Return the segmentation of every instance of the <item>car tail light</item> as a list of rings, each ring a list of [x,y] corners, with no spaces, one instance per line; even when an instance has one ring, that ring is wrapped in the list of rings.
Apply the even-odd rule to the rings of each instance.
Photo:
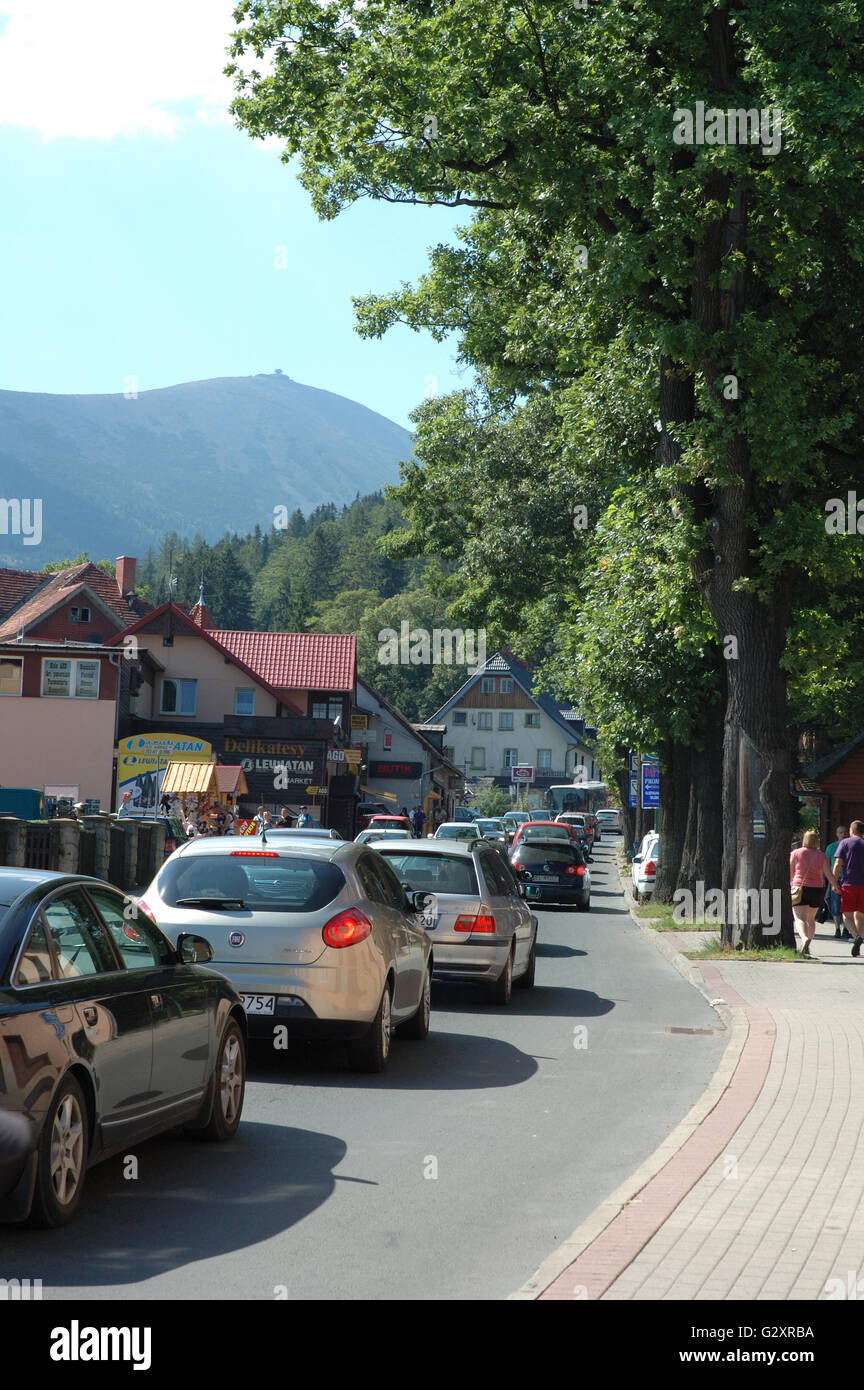
[[[656,865],[653,860],[649,860],[644,866],[644,872],[646,876],[656,874]]]
[[[566,867],[565,873],[568,875],[575,875],[584,876],[585,868],[583,865],[575,866],[570,866]]]
[[[365,939],[372,933],[372,923],[359,909],[349,909],[340,913],[329,921],[322,929],[322,936],[326,944],[337,949],[355,944]]]
[[[229,852],[231,857],[280,857],[276,851],[258,850],[236,850]]]
[[[139,899],[136,905],[138,911],[142,912],[150,921],[156,924],[156,918],[152,911],[143,899]]]
[[[166,838],[164,845],[165,854],[173,853],[176,848],[176,841],[171,838]]]
[[[470,915],[464,914],[457,917],[453,930],[457,932],[495,934],[495,920],[493,915],[487,914]]]

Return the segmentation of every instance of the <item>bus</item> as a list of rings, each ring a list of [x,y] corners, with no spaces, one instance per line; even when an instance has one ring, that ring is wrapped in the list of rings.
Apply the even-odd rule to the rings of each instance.
[[[566,811],[594,813],[598,809],[606,805],[608,796],[608,789],[604,781],[585,781],[576,783],[553,785],[546,790],[546,805],[554,817]]]

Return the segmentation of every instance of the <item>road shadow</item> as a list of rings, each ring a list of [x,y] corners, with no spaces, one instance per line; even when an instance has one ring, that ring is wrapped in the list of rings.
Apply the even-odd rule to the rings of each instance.
[[[521,990],[514,984],[511,1001],[506,1007],[491,1004],[483,986],[470,982],[448,982],[439,985],[433,997],[434,1006],[450,1013],[469,1012],[473,1015],[488,1015],[501,1020],[514,1015],[540,1017],[596,1017],[610,1012],[615,1006],[614,1001],[602,997],[591,991],[562,986],[536,984],[532,990]]]
[[[337,1042],[295,1043],[285,1053],[266,1050],[266,1044],[250,1052],[249,1067],[250,1079],[275,1084],[325,1086],[355,1090],[394,1091],[486,1089],[521,1084],[532,1076],[537,1068],[535,1060],[510,1043],[495,1038],[435,1030],[435,1012],[438,1007],[436,990],[434,995],[430,1034],[423,1043],[394,1037],[387,1069],[381,1074],[365,1074],[352,1071],[346,1044]]]
[[[536,949],[536,953],[538,957],[552,958],[575,957],[585,957],[589,953],[580,949],[552,943],[545,943],[538,941]]]
[[[5,1269],[25,1269],[42,1280],[46,1298],[52,1288],[137,1283],[183,1266],[249,1248],[297,1224],[328,1199],[334,1189],[334,1169],[344,1158],[348,1148],[341,1138],[312,1131],[243,1120],[235,1140],[219,1145],[192,1141],[176,1132],[129,1148],[139,1162],[137,1180],[124,1180],[124,1155],[91,1169],[73,1227],[68,1230],[38,1231],[21,1226],[0,1226],[0,1261]],[[268,1288],[261,1297],[273,1297]]]

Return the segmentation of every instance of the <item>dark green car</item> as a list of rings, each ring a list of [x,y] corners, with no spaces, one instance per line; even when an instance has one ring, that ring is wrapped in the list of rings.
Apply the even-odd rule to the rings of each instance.
[[[140,1141],[181,1125],[206,1139],[229,1140],[238,1128],[245,1090],[246,1018],[240,999],[226,979],[203,966],[213,957],[208,941],[189,933],[180,934],[176,947],[116,888],[91,877],[0,867],[0,1108],[26,1117],[33,1133],[24,1154],[0,1158],[0,1221],[30,1220],[34,1225],[59,1226],[71,1218],[79,1204],[88,1167]]]

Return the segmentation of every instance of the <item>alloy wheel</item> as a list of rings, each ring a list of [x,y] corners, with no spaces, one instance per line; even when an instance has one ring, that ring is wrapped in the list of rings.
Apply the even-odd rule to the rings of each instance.
[[[228,1034],[223,1049],[220,1070],[220,1094],[222,1110],[225,1121],[229,1124],[233,1124],[237,1116],[243,1091],[242,1049],[240,1041],[234,1034]]]
[[[77,1098],[68,1093],[63,1099],[55,1115],[52,1128],[50,1159],[50,1175],[53,1192],[59,1205],[66,1206],[73,1200],[80,1184],[84,1167],[84,1125]]]

